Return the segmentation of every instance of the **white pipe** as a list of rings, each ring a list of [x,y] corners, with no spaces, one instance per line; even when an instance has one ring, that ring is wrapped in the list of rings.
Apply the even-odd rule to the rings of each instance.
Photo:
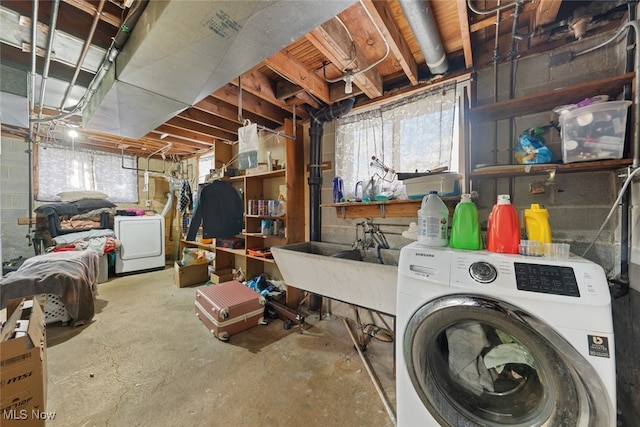
[[[173,206],[173,202],[174,198],[173,192],[169,192],[168,194],[167,192],[167,201],[160,215],[166,218],[167,213],[168,213],[170,208]]]
[[[44,101],[46,91],[46,87],[49,73],[53,44],[56,32],[56,28],[59,8],[59,0],[54,0],[52,7],[52,11],[49,29],[47,48],[44,63],[44,67],[41,80],[40,95],[39,103],[38,120],[36,127],[36,138],[38,134],[40,126],[40,121],[43,115]]]
[[[477,8],[472,4],[472,0],[467,0],[467,4],[469,8],[475,13],[480,15],[489,14],[493,12],[502,10],[512,6],[519,3],[523,3],[525,0],[514,0],[501,5],[499,4],[494,7],[482,10]]]

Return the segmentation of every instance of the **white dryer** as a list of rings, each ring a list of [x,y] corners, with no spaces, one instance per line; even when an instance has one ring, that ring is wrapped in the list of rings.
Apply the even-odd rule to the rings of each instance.
[[[116,216],[114,218],[114,232],[121,245],[116,254],[115,269],[115,274],[127,273],[144,270],[165,268],[165,232],[164,217],[160,215],[144,216]]]
[[[609,290],[604,271],[597,264],[573,255],[569,259],[559,260],[475,251],[425,247],[414,243],[403,248],[399,260],[396,328],[397,392],[397,426],[612,426],[616,426],[616,391],[613,325]]]

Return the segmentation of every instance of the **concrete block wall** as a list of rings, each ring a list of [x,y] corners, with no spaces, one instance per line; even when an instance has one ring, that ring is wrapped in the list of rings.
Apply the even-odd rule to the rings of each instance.
[[[0,238],[2,242],[2,262],[21,256],[28,257],[35,255],[34,247],[29,245],[29,240],[25,237],[28,233],[28,225],[18,225],[18,217],[28,217],[28,200],[29,186],[28,179],[29,171],[28,156],[25,152],[28,148],[28,144],[22,140],[1,136],[0,165]]]

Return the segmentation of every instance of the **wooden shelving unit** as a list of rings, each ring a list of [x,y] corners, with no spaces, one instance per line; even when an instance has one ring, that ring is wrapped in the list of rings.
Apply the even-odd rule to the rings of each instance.
[[[273,259],[249,254],[247,249],[266,249],[271,247],[304,241],[304,230],[305,218],[303,198],[304,194],[304,172],[302,127],[298,126],[295,133],[297,139],[283,138],[285,146],[285,168],[274,171],[224,178],[232,185],[242,192],[244,200],[244,229],[240,236],[245,242],[243,248],[236,249],[215,247],[217,269],[241,267],[248,279],[263,273],[278,279],[283,279]],[[247,214],[249,200],[278,200],[280,185],[286,185],[286,208],[282,216]],[[261,230],[261,220],[280,220],[285,231],[285,235],[262,235]],[[300,297],[298,289],[287,287],[286,305],[296,308]],[[285,120],[284,134],[294,135],[292,120]]]
[[[632,164],[632,159],[628,158],[611,160],[597,160],[577,163],[559,164],[533,164],[529,165],[517,164],[494,165],[485,167],[477,168],[473,166],[481,162],[473,155],[474,151],[481,147],[483,135],[476,129],[484,124],[516,117],[550,111],[559,106],[577,102],[588,97],[605,94],[613,98],[617,97],[622,91],[624,85],[633,83],[636,75],[631,72],[608,78],[554,89],[491,104],[474,107],[469,110],[471,135],[468,141],[470,149],[468,176],[471,184],[478,179],[522,176],[552,173],[575,173],[579,172],[613,170],[620,169]]]
[[[632,164],[632,159],[618,159],[616,160],[604,160],[564,164],[544,164],[522,165],[504,165],[479,168],[473,169],[470,173],[470,177],[490,177],[521,176],[546,174],[551,172],[560,173],[571,173],[593,171],[611,170],[623,168]]]

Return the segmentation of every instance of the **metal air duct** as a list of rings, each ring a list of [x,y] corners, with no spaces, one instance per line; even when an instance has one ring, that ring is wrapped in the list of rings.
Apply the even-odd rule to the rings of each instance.
[[[400,5],[412,31],[418,43],[425,58],[425,61],[432,74],[444,74],[448,69],[448,63],[438,31],[436,23],[427,0],[399,0]]]
[[[155,0],[148,3],[129,39],[83,114],[86,128],[138,139],[178,113],[199,101],[351,5],[355,0],[318,1],[314,0],[242,1],[209,1]]]

